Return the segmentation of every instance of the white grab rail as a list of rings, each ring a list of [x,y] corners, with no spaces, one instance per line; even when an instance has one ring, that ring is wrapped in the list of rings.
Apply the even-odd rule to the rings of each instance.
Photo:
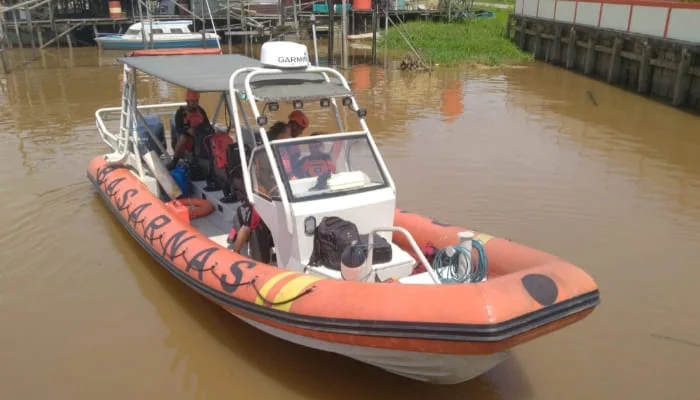
[[[251,87],[251,81],[254,76],[261,75],[284,74],[284,70],[272,68],[250,67],[236,70],[229,78],[229,93],[232,101],[232,108],[239,108],[233,104],[237,100],[235,82],[239,74],[247,73],[244,79],[244,89],[255,120],[260,116],[254,93]],[[309,66],[303,72],[318,73],[323,75],[326,81],[330,82],[329,74],[336,76],[348,91],[352,100],[352,108],[355,112],[359,111],[359,106],[344,76],[334,69],[325,67]],[[385,176],[392,191],[396,193],[395,184],[381,155],[374,141],[364,118],[358,115],[363,130],[362,133],[367,133],[370,146],[376,155],[380,167]],[[272,171],[279,190],[283,208],[286,216],[287,230],[292,234],[292,217],[285,187],[282,183],[281,177],[277,168],[273,166]],[[269,159],[274,159],[273,153],[265,131],[265,127],[259,127],[261,137],[265,151]],[[254,205],[252,186],[247,174],[243,174],[243,180],[248,199]],[[238,114],[234,109],[233,115],[234,125],[239,136],[240,134],[240,120]],[[242,152],[241,159],[242,166],[246,171],[247,163]],[[339,118],[338,108],[334,101],[335,116]]]
[[[372,264],[373,254],[374,234],[377,232],[398,232],[403,234],[408,240],[414,252],[424,266],[435,284],[442,284],[438,276],[432,266],[427,260],[410,233],[405,228],[393,226],[395,227],[378,228],[371,231],[368,240],[368,250],[367,261],[374,271],[374,267]]]
[[[276,164],[271,162],[273,166],[271,169],[279,191],[285,216],[287,230],[290,234],[294,234],[292,217],[285,185],[283,183],[280,172]],[[255,69],[245,76],[244,86],[246,93],[249,93],[248,100],[253,113],[253,117],[256,122],[260,114],[258,109],[253,91],[250,85],[251,79],[257,75],[268,75],[282,72],[281,70],[275,69]],[[259,127],[261,137],[266,154],[269,160],[275,160],[266,132],[265,127]],[[249,198],[253,198],[252,193],[251,194]]]
[[[249,67],[239,69],[232,73],[229,79],[229,90],[231,114],[234,124],[234,130],[236,131],[237,141],[240,143],[245,143],[242,133],[240,115],[239,117],[238,108],[241,112],[245,112],[243,105],[239,102],[235,87],[235,80],[238,75],[254,70],[256,67]],[[254,199],[252,191],[252,185],[248,172],[247,174],[248,168],[245,151],[240,151],[241,168],[244,172],[242,175],[247,198],[251,205],[254,205]],[[245,115],[245,121],[248,125],[248,119]]]
[[[125,140],[128,142],[129,138],[128,135],[125,139],[122,135],[118,136],[109,131],[105,124],[105,120],[112,120],[107,116],[112,113],[117,113],[116,117],[118,118],[121,111],[121,107],[106,107],[98,109],[95,113],[96,124],[101,137],[105,143],[109,145],[112,150],[116,151],[120,150],[118,144]],[[137,106],[138,111],[162,108],[174,108],[186,105],[185,101],[175,103],[165,103],[146,105]],[[172,113],[172,111],[162,111],[153,113],[157,115],[167,115]],[[113,145],[115,141],[117,144],[117,149]],[[126,144],[123,148],[126,149]]]
[[[378,149],[367,124],[364,118],[358,115],[361,127],[364,131],[368,133],[368,137],[372,150],[376,155],[381,168],[385,175],[390,187],[395,194],[396,190],[395,184],[381,154]],[[338,78],[346,90],[351,93],[349,96],[352,101],[352,110],[356,112],[359,110],[359,106],[344,76],[338,71],[332,68],[324,67],[317,67],[311,66],[306,69],[307,72],[322,72],[326,78],[326,81],[330,83],[330,78],[325,74],[326,72],[334,75]],[[336,115],[337,113],[337,105],[336,107]]]

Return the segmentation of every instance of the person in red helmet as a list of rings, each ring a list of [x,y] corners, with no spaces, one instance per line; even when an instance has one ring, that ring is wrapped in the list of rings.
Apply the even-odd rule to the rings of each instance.
[[[295,138],[301,135],[305,129],[309,128],[309,120],[303,112],[299,110],[295,110],[289,114],[288,119],[288,125],[291,130],[292,137]]]
[[[205,110],[199,105],[200,93],[187,89],[185,99],[187,104],[176,111],[175,118],[175,127],[176,143],[173,150],[174,150],[173,160],[170,166],[174,167],[185,152],[192,152],[194,148],[194,141],[196,130],[201,127],[211,125]]]
[[[292,138],[296,138],[302,134],[304,130],[309,127],[309,119],[301,110],[293,110],[288,116],[288,121],[287,125]],[[301,152],[298,146],[294,145],[290,145],[280,150],[286,153],[282,156],[289,160],[291,164],[291,168],[295,173],[290,175],[298,175],[298,167],[301,156]]]

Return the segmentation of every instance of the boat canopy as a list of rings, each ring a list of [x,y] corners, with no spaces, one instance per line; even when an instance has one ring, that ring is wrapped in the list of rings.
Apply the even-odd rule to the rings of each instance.
[[[237,54],[227,54],[225,55],[183,55],[176,58],[169,56],[131,57],[119,57],[118,61],[147,74],[181,87],[199,92],[228,92],[231,73],[242,68],[263,68],[264,66],[260,61]],[[255,76],[251,81],[251,88],[256,101],[284,101],[338,97],[348,96],[352,94],[339,79],[331,77],[328,83],[321,74],[312,72],[289,72],[284,74],[264,75]],[[234,84],[238,91],[245,94],[244,83],[247,74],[238,74]]]

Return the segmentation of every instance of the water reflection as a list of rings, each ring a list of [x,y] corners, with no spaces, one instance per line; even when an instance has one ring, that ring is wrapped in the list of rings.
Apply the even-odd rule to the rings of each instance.
[[[695,156],[700,150],[700,138],[696,135],[700,128],[700,117],[681,112],[671,107],[658,105],[653,114],[639,104],[656,105],[653,101],[591,80],[571,80],[565,71],[545,65],[537,65],[530,69],[514,71],[511,75],[508,98],[515,106],[529,111],[532,118],[542,119],[553,129],[564,134],[555,136],[560,145],[575,146],[580,149],[580,154],[603,164],[608,172],[631,177],[647,191],[645,195],[653,194],[666,197],[670,191],[675,195],[667,199],[674,204],[674,212],[680,212],[696,218],[700,217],[700,198],[696,195],[700,185],[700,160]],[[597,98],[597,107],[588,96],[589,92]],[[542,80],[546,75],[547,83]]]
[[[441,113],[445,119],[443,120],[450,123],[454,123],[463,112],[464,108],[462,101],[463,93],[462,94],[463,86],[463,81],[459,80],[451,80],[444,83],[446,87],[442,90],[441,103]]]

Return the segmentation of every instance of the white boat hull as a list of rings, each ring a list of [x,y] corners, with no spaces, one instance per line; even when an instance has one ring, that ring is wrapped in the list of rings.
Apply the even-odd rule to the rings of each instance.
[[[94,40],[103,48],[107,50],[129,50],[149,48],[159,49],[172,48],[211,48],[218,47],[219,43],[216,36],[208,35],[203,42],[202,36],[197,34],[192,34],[188,35],[155,35],[153,43],[148,43],[144,45],[142,37],[128,37],[124,35],[114,35],[101,37]],[[158,36],[171,36],[164,38]]]
[[[310,338],[285,331],[233,314],[238,318],[260,330],[289,342],[316,349],[340,354],[377,367],[398,375],[423,382],[437,384],[455,384],[467,381],[483,374],[508,358],[510,352],[501,352],[488,355],[455,355],[415,352],[365,347],[328,342]]]
[[[191,21],[186,20],[176,21],[167,21],[156,20],[135,23],[130,26],[126,33],[106,35],[95,38],[98,45],[107,50],[133,50],[149,48],[159,49],[172,48],[219,47],[219,36],[214,32],[199,33],[190,31]]]

